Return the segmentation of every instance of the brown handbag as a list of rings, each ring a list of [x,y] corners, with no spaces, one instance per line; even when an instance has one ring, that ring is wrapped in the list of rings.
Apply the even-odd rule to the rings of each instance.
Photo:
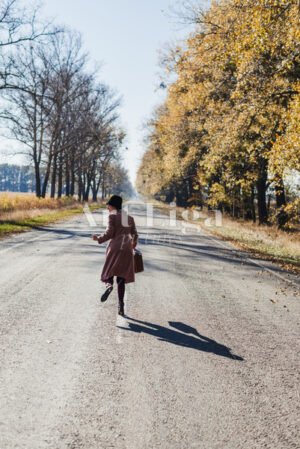
[[[134,249],[134,269],[135,273],[143,272],[144,271],[144,267],[142,254],[140,250]]]

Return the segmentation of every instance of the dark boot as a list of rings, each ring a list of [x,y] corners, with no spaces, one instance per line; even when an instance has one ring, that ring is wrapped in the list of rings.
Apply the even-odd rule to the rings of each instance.
[[[113,289],[113,285],[109,283],[106,284],[106,289],[102,295],[101,298],[101,302],[105,302],[108,298]]]

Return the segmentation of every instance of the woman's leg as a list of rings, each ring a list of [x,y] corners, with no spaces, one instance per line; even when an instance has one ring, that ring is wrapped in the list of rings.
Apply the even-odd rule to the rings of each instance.
[[[120,315],[124,315],[124,304],[125,286],[125,279],[121,277],[117,277],[118,292],[119,306],[119,313]]]
[[[106,288],[104,292],[101,297],[101,302],[105,302],[108,298],[113,289],[113,284],[114,278],[112,277],[110,278],[109,278],[105,281],[106,287]]]
[[[105,282],[106,284],[110,284],[113,285],[114,279],[115,278],[112,277],[108,278]]]

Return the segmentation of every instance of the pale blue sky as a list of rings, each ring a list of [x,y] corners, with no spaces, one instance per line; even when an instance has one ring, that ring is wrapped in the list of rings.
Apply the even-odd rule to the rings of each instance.
[[[97,62],[102,63],[100,79],[114,89],[122,98],[122,105],[120,111],[122,125],[128,135],[124,146],[129,148],[124,153],[124,164],[129,172],[132,182],[134,182],[137,169],[144,151],[143,141],[144,131],[142,126],[150,116],[155,106],[163,101],[165,92],[158,88],[160,80],[159,75],[160,70],[158,64],[159,59],[158,52],[167,43],[180,41],[186,37],[192,29],[179,23],[179,19],[175,19],[170,10],[179,9],[184,0],[41,0],[42,6],[41,16],[45,19],[53,19],[54,23],[79,31],[83,39],[84,50],[89,53],[92,67]],[[16,148],[20,147],[13,141],[8,141],[1,137],[1,162],[16,163],[29,163],[20,154],[16,154]],[[210,0],[191,0],[206,5],[210,4]],[[29,0],[20,0],[27,4]]]
[[[126,144],[128,148],[124,158],[124,163],[129,170],[131,179],[134,180],[136,170],[143,152],[142,141],[143,132],[141,128],[146,118],[150,116],[154,106],[162,101],[164,93],[155,90],[159,83],[158,50],[166,43],[186,34],[188,29],[181,26],[167,14],[170,7],[178,4],[177,0],[43,0],[43,7],[44,15],[48,17],[54,17],[56,23],[64,24],[81,32],[83,37],[84,47],[90,54],[92,61],[103,61],[101,78],[122,95],[123,101],[121,112],[121,119],[128,136]]]

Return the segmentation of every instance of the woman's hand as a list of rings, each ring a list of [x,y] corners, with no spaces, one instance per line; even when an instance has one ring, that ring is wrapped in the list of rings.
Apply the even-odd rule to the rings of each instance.
[[[132,245],[132,249],[135,249],[137,245],[137,242],[134,242],[133,240]]]
[[[96,234],[92,235],[92,239],[95,241],[98,241],[98,235],[94,235]]]

